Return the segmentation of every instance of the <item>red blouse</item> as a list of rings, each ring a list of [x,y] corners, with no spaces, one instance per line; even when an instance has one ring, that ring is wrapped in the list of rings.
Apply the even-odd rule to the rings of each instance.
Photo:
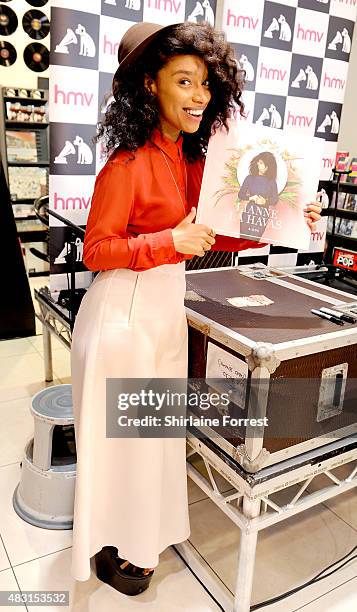
[[[188,213],[198,202],[205,160],[190,163],[184,160],[182,152],[182,136],[175,142],[163,136],[159,130],[155,129],[151,138],[133,154],[125,151],[114,152],[97,176],[85,233],[83,261],[87,268],[94,271],[121,268],[128,268],[138,271],[169,263],[177,263],[192,256],[176,252],[171,231]],[[211,250],[236,251],[265,245],[248,240],[218,236]],[[185,181],[187,181],[187,199],[185,192]]]

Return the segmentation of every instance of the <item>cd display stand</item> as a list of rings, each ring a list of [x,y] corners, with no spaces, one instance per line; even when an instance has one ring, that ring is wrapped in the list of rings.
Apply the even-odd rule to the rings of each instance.
[[[26,255],[29,251],[30,242],[45,242],[47,234],[47,229],[35,215],[34,204],[36,199],[48,193],[49,141],[49,128],[47,108],[47,91],[43,89],[33,89],[17,87],[1,87],[0,116],[0,151],[7,183],[9,187],[11,201],[19,237],[25,247]],[[28,266],[28,275],[35,275],[47,273],[49,264],[39,263],[35,259],[35,267]]]

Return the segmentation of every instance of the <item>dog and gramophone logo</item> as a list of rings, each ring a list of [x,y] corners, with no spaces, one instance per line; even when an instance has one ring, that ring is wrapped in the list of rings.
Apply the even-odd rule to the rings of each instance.
[[[282,129],[284,123],[284,119],[286,103],[286,96],[278,96],[256,93],[255,100],[255,105],[254,109],[253,122],[259,125],[273,128]]]
[[[325,55],[327,58],[336,59],[348,62],[350,56],[354,26],[354,22],[336,17],[330,16]]]
[[[50,155],[51,165],[51,174],[64,175],[91,175],[95,173],[95,146],[93,142],[93,138],[95,134],[95,128],[91,125],[83,125],[68,123],[53,123],[51,127]]]
[[[330,9],[330,0],[298,0],[298,7],[300,8],[312,10],[321,12],[325,13],[329,13]]]
[[[323,138],[328,141],[337,141],[340,127],[340,123],[342,108],[342,104],[322,101],[319,104],[316,123],[315,136]]]
[[[213,26],[215,25],[216,0],[186,0],[185,11],[185,20],[190,21],[195,23],[206,22]]]
[[[245,83],[244,90],[254,91],[256,87],[256,80],[258,60],[259,51],[259,47],[255,46],[241,44],[235,43],[230,43],[235,50],[235,55],[237,63],[238,68],[245,71]]]
[[[261,40],[261,45],[267,47],[275,48],[288,51],[292,51],[292,44],[296,12],[295,8],[272,2],[265,1],[262,29]]]
[[[143,10],[144,0],[102,0],[101,5],[101,14],[107,16],[121,19],[134,22],[143,22]]]
[[[100,18],[98,15],[94,15],[83,12],[57,8],[52,8],[51,43],[51,56],[50,63],[53,64],[83,68],[98,69],[98,63],[99,23]]]
[[[319,98],[320,81],[322,70],[323,58],[293,54],[292,57],[288,95],[292,96],[308,98]]]

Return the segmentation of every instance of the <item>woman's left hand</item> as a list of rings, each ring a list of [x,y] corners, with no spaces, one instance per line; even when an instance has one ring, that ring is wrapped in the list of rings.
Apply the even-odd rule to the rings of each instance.
[[[321,219],[321,211],[322,207],[320,202],[316,201],[310,203],[305,206],[304,211],[305,220],[311,231],[315,231],[316,227],[316,223]]]

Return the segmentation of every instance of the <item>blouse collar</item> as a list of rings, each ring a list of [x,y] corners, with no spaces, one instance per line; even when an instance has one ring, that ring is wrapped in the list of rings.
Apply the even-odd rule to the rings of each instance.
[[[175,142],[162,134],[159,128],[155,127],[153,131],[150,140],[165,153],[174,161],[178,158],[182,159],[182,149],[183,137],[181,133],[180,134],[177,141]]]

